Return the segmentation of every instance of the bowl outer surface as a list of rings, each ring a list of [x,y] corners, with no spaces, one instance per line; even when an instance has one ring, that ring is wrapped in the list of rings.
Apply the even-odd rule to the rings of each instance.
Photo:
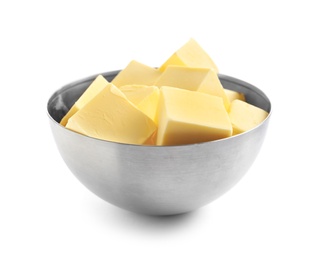
[[[110,203],[122,208],[139,213],[157,215],[168,215],[189,212],[205,205],[222,195],[235,185],[242,178],[254,161],[262,145],[268,125],[270,114],[262,124],[250,131],[242,134],[221,140],[197,144],[177,146],[141,146],[115,143],[97,139],[78,134],[65,128],[58,123],[68,110],[94,79],[96,75],[70,84],[55,92],[49,100],[47,108],[53,135],[60,153],[66,164],[73,173],[89,190]],[[263,92],[248,83],[226,76],[220,75],[221,82],[225,88],[243,92],[246,96],[247,101],[270,112],[271,108],[270,102]],[[107,80],[111,81],[118,71],[101,73]]]

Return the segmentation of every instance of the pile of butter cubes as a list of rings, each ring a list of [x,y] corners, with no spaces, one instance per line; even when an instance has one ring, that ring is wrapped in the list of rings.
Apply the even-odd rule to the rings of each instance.
[[[158,68],[151,67],[133,60],[109,83],[101,74],[96,78],[60,122],[64,127],[81,134],[100,139],[116,142],[140,145],[181,145],[211,141],[229,137],[250,130],[262,122],[268,116],[267,112],[246,102],[244,94],[223,88],[218,76],[218,71],[217,67],[210,57],[194,39],[191,39],[179,49],[163,64]]]

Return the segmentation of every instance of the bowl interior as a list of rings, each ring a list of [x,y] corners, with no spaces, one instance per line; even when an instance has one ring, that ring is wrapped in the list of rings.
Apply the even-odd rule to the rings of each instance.
[[[59,123],[64,116],[72,106],[75,102],[83,93],[88,87],[97,75],[94,75],[79,81],[77,81],[67,85],[54,93],[48,102],[47,109],[49,114],[55,121]],[[244,93],[246,98],[247,102],[263,109],[268,112],[272,111],[271,110],[271,104],[269,100],[265,94],[259,89],[254,86],[235,78],[229,76],[223,75],[219,75],[220,80],[224,88]],[[101,74],[110,82],[116,76],[119,71],[113,71],[111,72],[106,72]]]

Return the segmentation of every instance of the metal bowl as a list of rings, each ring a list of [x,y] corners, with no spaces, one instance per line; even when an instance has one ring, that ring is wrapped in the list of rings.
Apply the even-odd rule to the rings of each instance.
[[[106,141],[85,136],[69,130],[59,124],[60,120],[97,75],[86,78],[67,85],[54,93],[48,101],[47,108],[51,129],[60,154],[71,171],[90,191],[110,203],[127,210],[139,213],[154,215],[168,215],[184,213],[195,210],[213,201],[233,187],[245,174],[252,164],[259,152],[265,136],[271,113],[271,103],[267,96],[259,89],[243,81],[224,75],[219,75],[223,87],[244,93],[248,102],[269,112],[268,117],[258,126],[250,131],[224,139],[202,143],[176,146],[146,146],[132,145]],[[101,73],[108,81],[112,81],[119,71]]]

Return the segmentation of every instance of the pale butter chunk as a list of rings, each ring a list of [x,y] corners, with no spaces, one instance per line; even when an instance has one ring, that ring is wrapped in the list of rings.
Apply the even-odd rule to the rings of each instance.
[[[229,114],[233,128],[233,133],[234,135],[239,134],[245,132],[254,128],[262,122],[268,116],[268,112],[264,110],[241,100],[235,99],[231,104],[231,106]]]
[[[160,86],[170,86],[183,89],[201,92],[217,96],[222,98],[225,106],[228,111],[230,102],[218,77],[214,70],[209,68],[204,68],[186,67],[170,65],[165,70],[153,85]]]
[[[141,63],[134,60],[132,60],[124,69],[119,72],[111,82],[115,85],[115,86],[120,87],[124,85],[129,85],[133,84],[142,85],[153,85],[153,84],[160,75],[161,73],[159,70],[146,65]]]
[[[159,88],[155,86],[135,85],[124,85],[119,88],[132,103],[137,106],[137,108],[147,115],[148,116],[154,121],[156,120],[156,113],[158,104],[159,96]]]
[[[72,116],[87,103],[103,89],[110,83],[101,75],[98,75],[95,79],[71,108],[68,112],[63,118],[60,123],[61,125],[66,126],[67,122],[71,116]]]
[[[110,83],[99,93],[82,108],[69,119],[66,128],[88,136],[105,140],[130,144],[143,144],[153,135],[157,128],[154,122],[134,105],[126,97],[117,87]]]
[[[171,56],[168,59],[159,69],[160,71],[164,71],[169,65],[174,65],[191,67],[195,67],[210,68],[214,69],[215,72],[218,73],[218,69],[216,65],[210,57],[206,52],[194,39],[191,39],[186,43]]]
[[[236,99],[243,100],[241,101],[246,101],[245,96],[243,93],[227,89],[224,89],[225,92],[227,97],[228,97],[229,101],[231,102]]]
[[[210,141],[228,137],[232,135],[232,128],[228,114],[223,103],[222,98],[208,94],[170,87],[163,86],[160,90],[160,95],[158,111],[158,128],[156,144],[159,145],[174,145],[189,144]]]

